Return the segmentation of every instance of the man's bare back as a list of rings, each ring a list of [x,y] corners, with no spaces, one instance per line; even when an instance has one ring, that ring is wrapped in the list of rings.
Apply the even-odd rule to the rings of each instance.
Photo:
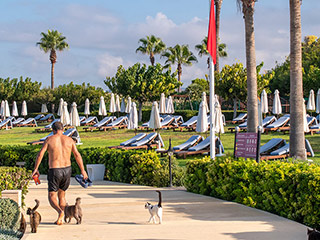
[[[75,144],[73,140],[69,137],[62,134],[55,134],[54,136],[48,137],[45,143],[43,143],[47,145],[47,149],[49,158],[49,168],[62,168],[67,167],[71,165],[71,161],[70,160],[72,148],[73,148]]]

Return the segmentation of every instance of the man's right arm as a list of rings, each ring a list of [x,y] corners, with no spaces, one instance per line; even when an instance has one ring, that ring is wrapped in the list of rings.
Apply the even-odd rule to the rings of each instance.
[[[48,145],[47,139],[46,139],[41,149],[36,158],[34,170],[32,174],[33,177],[36,174],[40,175],[39,174],[39,173],[38,169],[45,153],[47,151]]]
[[[88,176],[84,168],[84,166],[83,161],[81,155],[77,149],[75,142],[72,140],[73,144],[72,142],[72,152],[79,167],[82,175],[83,175],[84,179],[87,179],[88,177]]]

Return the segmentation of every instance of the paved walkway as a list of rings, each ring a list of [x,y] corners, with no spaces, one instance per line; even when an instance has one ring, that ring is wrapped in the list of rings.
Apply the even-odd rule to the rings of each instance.
[[[62,239],[67,240],[76,239],[95,240],[105,239],[114,240],[118,239],[139,240],[156,239],[160,240],[187,239],[241,240],[298,240],[307,239],[305,226],[289,220],[258,210],[234,203],[228,202],[205,196],[189,193],[182,189],[168,188],[161,189],[163,197],[163,205],[164,209],[163,224],[148,224],[149,215],[148,210],[143,208],[146,201],[157,203],[158,196],[155,188],[117,183],[105,181],[97,182],[90,188],[84,189],[73,179],[67,194],[67,201],[70,205],[74,203],[76,197],[82,197],[83,223],[77,226],[73,218],[70,224],[59,226],[53,224],[57,217],[56,213],[50,206],[47,199],[47,186],[44,175],[40,177],[42,182],[38,187],[32,183],[26,198],[26,205],[33,207],[35,198],[40,200],[39,212],[42,216],[42,221],[36,234],[30,233],[30,224],[23,238],[29,240],[57,240]]]

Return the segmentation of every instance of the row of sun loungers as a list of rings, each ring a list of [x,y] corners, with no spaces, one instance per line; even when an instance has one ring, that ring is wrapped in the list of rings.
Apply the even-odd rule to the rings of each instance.
[[[153,132],[149,134],[148,135],[144,133],[140,133],[132,138],[124,142],[120,143],[120,145],[118,146],[112,146],[108,148],[127,149],[125,150],[134,149],[150,149],[154,147],[164,147],[164,143],[161,137],[161,135],[156,132]]]
[[[263,118],[262,127],[263,127],[266,134],[269,132],[274,131],[281,131],[285,133],[286,132],[290,130],[290,114],[286,114],[278,119],[277,120],[275,116],[267,116],[264,120]],[[311,135],[315,132],[319,132],[320,130],[320,125],[317,120],[316,117],[309,116],[308,115],[306,120],[310,130]],[[245,120],[245,122],[239,125],[238,126],[240,130],[246,130],[247,128],[247,123]],[[233,132],[235,129],[235,127],[231,127],[227,129],[232,131]]]
[[[160,116],[160,122],[161,126],[160,129],[173,129],[179,127],[184,122],[182,116],[176,116],[169,115],[165,116]],[[142,126],[139,127],[140,130],[145,130],[146,128],[147,132],[150,128],[149,125],[149,122],[145,122],[147,123],[143,123]]]
[[[159,152],[164,153],[168,151],[160,148],[165,146],[159,133],[153,132],[149,134],[140,133],[135,136],[127,141],[123,142],[118,146],[113,146],[108,148],[127,149],[125,150],[132,149],[150,149],[153,147],[160,147]],[[177,146],[173,147],[173,152],[177,157],[181,157],[186,158],[186,156],[206,153],[210,152],[210,139],[209,137],[205,139],[199,135],[195,135],[190,137],[187,141]],[[220,151],[219,150],[219,146],[221,146],[222,153],[224,150],[222,143],[218,137],[216,137],[216,152]]]
[[[43,114],[39,114],[35,117],[34,118],[36,121],[41,122],[49,122],[54,120],[55,119],[54,115],[50,113],[50,114],[45,115]]]
[[[278,138],[274,138],[269,141],[260,148],[260,159],[262,160],[277,159],[285,158],[289,157],[289,152],[290,146],[284,139]],[[315,157],[314,156],[314,152],[309,141],[305,138],[305,145],[307,156]]]
[[[81,144],[81,141],[80,136],[76,128],[68,128],[70,129],[66,130],[63,134],[72,138],[77,144]],[[29,142],[26,144],[32,145],[36,145],[43,144],[45,140],[49,137],[53,135],[53,132],[50,133],[50,134],[44,137],[37,141]]]

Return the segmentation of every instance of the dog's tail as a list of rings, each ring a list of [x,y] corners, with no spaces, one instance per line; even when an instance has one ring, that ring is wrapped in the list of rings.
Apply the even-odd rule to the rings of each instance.
[[[156,192],[158,192],[159,196],[159,198],[158,207],[162,207],[162,197],[161,192],[157,190]]]
[[[36,204],[34,208],[32,209],[32,213],[33,212],[38,208],[40,203],[38,199],[35,199]]]

